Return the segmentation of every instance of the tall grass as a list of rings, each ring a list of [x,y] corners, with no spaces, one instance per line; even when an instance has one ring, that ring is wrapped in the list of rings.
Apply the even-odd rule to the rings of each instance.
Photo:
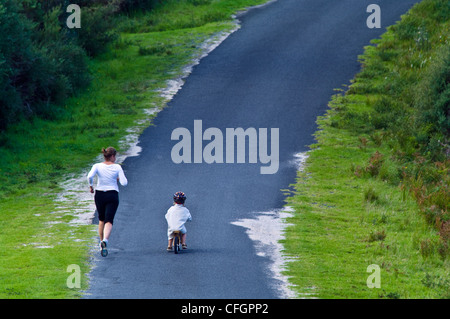
[[[391,27],[381,40],[374,41],[377,46],[367,48],[366,53],[361,58],[363,69],[349,90],[347,98],[360,99],[366,94],[368,112],[362,112],[358,110],[337,109],[333,120],[340,123],[341,128],[352,128],[372,136],[384,136],[378,139],[378,146],[387,145],[391,148],[388,155],[382,159],[372,156],[366,168],[370,175],[378,176],[383,166],[381,178],[397,185],[400,181],[402,186],[410,190],[422,210],[433,225],[437,218],[439,227],[443,227],[450,218],[447,207],[450,200],[449,180],[450,158],[450,85],[450,53],[449,34],[450,6],[447,0],[424,1],[416,7],[397,24]],[[384,163],[389,158],[388,168],[380,163],[381,159]],[[345,120],[352,116],[352,121]]]

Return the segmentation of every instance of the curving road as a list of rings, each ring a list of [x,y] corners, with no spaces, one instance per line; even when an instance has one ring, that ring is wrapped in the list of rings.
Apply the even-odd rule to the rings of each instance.
[[[370,40],[379,36],[418,0],[279,0],[264,7],[251,10],[240,18],[242,26],[196,66],[183,87],[140,138],[141,155],[125,159],[124,168],[130,184],[121,190],[121,200],[110,242],[110,252],[107,258],[95,257],[95,266],[90,275],[91,283],[85,298],[179,298],[186,299],[237,298],[280,298],[276,282],[267,270],[269,259],[256,255],[254,246],[243,228],[232,225],[233,221],[251,217],[254,212],[268,211],[283,207],[284,197],[280,190],[295,182],[296,168],[292,163],[293,154],[307,150],[307,145],[314,142],[312,135],[316,131],[315,117],[324,114],[334,89],[348,83],[359,70],[358,56]],[[226,128],[279,128],[279,168],[276,174],[260,174],[260,167],[269,164],[255,163],[223,163],[189,163],[174,164],[171,155],[172,148],[178,141],[171,140],[171,133],[180,126],[188,129],[194,140],[194,120],[201,120],[203,130],[214,127],[220,129],[225,138]],[[193,222],[187,225],[189,250],[178,256],[166,252],[166,223],[163,215],[171,204],[171,194],[181,189],[189,196],[186,204],[193,216]],[[367,6],[376,2],[381,8],[382,29],[370,29],[366,26]],[[225,162],[227,150],[223,141],[223,158]],[[204,148],[210,141],[203,141]]]

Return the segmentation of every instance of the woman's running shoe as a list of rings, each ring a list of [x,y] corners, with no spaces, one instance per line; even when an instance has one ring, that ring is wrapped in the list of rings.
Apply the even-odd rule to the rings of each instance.
[[[101,252],[100,250],[101,254],[102,255],[100,256],[105,257],[108,255],[107,245],[106,242],[102,241],[100,243]]]

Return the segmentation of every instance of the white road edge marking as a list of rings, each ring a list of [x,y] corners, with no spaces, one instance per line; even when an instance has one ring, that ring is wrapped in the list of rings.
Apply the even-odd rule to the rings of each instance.
[[[254,218],[247,218],[231,222],[231,224],[245,228],[248,236],[254,243],[257,255],[262,257],[266,257],[270,259],[270,265],[269,270],[273,279],[277,279],[277,283],[276,287],[282,299],[303,297],[307,297],[307,293],[299,296],[292,290],[292,284],[289,283],[289,277],[283,274],[287,263],[293,259],[283,254],[283,245],[279,242],[284,239],[285,228],[291,224],[286,223],[286,219],[293,216],[294,211],[291,207],[287,206],[281,209],[277,209],[267,212],[256,212]],[[307,152],[295,154],[291,164],[296,166],[297,170],[302,171],[305,163],[308,156]]]

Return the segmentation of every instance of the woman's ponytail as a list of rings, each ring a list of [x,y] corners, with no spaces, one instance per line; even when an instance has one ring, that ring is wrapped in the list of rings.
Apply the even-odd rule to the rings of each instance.
[[[112,156],[115,156],[117,152],[115,148],[113,147],[108,147],[105,149],[106,148],[102,148],[102,152],[105,159],[106,160],[110,160]]]

